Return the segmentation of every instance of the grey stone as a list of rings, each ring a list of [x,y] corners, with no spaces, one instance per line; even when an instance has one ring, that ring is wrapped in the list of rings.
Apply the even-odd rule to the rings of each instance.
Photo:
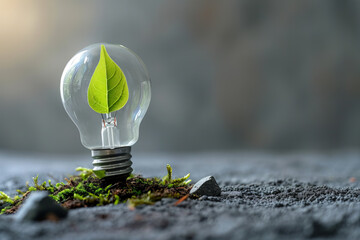
[[[211,196],[218,196],[221,194],[221,190],[214,177],[212,176],[207,176],[209,177],[205,177],[198,181],[193,187],[190,192],[190,194],[195,194],[200,196],[204,195]]]
[[[36,192],[32,192],[28,198],[24,203],[16,214],[15,219],[21,221],[31,221],[54,220],[58,220],[63,219],[67,217],[68,211],[55,202],[51,197],[49,197],[47,192],[43,191]]]

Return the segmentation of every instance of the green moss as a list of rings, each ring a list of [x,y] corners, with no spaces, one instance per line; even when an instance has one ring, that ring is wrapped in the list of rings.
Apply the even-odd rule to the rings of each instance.
[[[1,191],[0,192],[0,202],[1,204],[6,203],[14,204],[12,203],[14,203],[14,199],[10,198],[8,195]]]
[[[34,177],[32,186],[26,183],[26,192],[18,190],[18,194],[12,198],[7,195],[3,192],[0,192],[0,204],[1,214],[7,214],[14,213],[26,198],[31,191],[48,191],[50,197],[67,208],[72,208],[98,206],[110,204],[116,205],[122,202],[127,202],[131,209],[139,205],[146,204],[151,204],[163,198],[180,198],[188,194],[191,187],[189,184],[191,180],[188,180],[190,173],[181,178],[173,179],[171,166],[167,164],[167,175],[162,178],[145,178],[131,174],[124,182],[117,182],[109,184],[105,179],[101,179],[90,169],[80,167],[76,169],[80,175],[68,177],[69,179],[65,178],[65,182],[61,182],[54,184],[49,180],[39,184],[38,176]]]
[[[163,185],[167,185],[169,187],[176,187],[188,185],[191,181],[192,180],[187,180],[190,176],[190,174],[188,174],[181,178],[176,179],[172,179],[172,169],[170,165],[168,163],[167,166],[167,175],[162,178],[162,183]]]
[[[136,197],[134,196],[128,199],[127,203],[130,208],[134,208],[140,205],[151,205],[155,203],[156,199],[155,195],[151,194],[151,191],[147,192],[149,193],[143,195],[140,197]]]
[[[91,169],[81,167],[77,167],[79,168],[75,168],[77,169],[75,170],[80,172],[79,175],[83,180],[85,180],[89,178],[90,176],[94,176],[95,175],[93,170]]]
[[[6,213],[6,211],[11,209],[13,207],[11,206],[7,206],[3,208],[2,208],[0,212],[0,214],[2,214]]]

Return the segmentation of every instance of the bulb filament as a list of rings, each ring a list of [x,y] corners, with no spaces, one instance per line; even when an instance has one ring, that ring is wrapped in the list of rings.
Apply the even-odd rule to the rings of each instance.
[[[102,128],[101,132],[102,138],[102,142],[103,148],[108,149],[108,148],[112,149],[120,146],[120,142],[119,129],[117,129],[117,125],[116,112],[113,117],[112,113],[108,113],[110,114],[101,114],[102,122],[103,127]]]

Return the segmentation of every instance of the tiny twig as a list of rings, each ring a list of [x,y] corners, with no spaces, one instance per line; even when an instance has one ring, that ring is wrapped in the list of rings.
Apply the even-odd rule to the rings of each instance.
[[[176,206],[187,199],[189,196],[189,194],[187,194],[181,198],[176,202],[175,201],[174,206]]]

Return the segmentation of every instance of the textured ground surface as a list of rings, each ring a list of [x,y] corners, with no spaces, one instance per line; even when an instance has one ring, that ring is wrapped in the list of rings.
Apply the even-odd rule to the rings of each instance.
[[[360,152],[335,152],[326,154],[314,153],[279,154],[259,153],[215,153],[180,155],[138,155],[134,152],[134,164],[135,172],[148,176],[165,176],[165,164],[170,163],[173,167],[175,176],[181,176],[190,171],[193,182],[207,175],[214,175],[222,188],[222,195],[218,197],[203,197],[199,200],[188,200],[177,206],[173,206],[174,200],[166,199],[152,206],[145,206],[132,211],[125,205],[110,206],[71,210],[67,219],[60,222],[20,223],[7,216],[0,216],[0,239],[153,239],[304,239],[311,238],[320,239],[324,238],[337,239],[360,239]],[[1,167],[0,182],[0,189],[11,195],[27,181],[31,181],[31,177],[38,173],[41,179],[53,177],[60,179],[67,173],[72,174],[76,166],[90,166],[91,161],[83,157],[55,157],[49,159],[45,156],[30,157],[0,154]],[[63,160],[73,158],[75,161]]]

